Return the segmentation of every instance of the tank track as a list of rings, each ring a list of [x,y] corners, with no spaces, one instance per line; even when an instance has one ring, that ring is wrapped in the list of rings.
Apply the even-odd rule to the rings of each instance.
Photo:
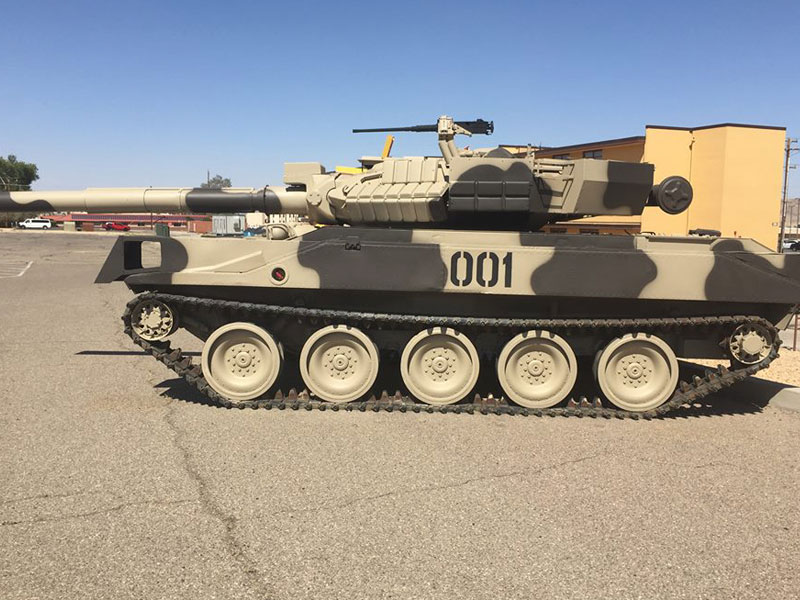
[[[229,409],[262,408],[346,411],[366,411],[487,414],[533,416],[564,416],[630,419],[651,419],[664,416],[745,379],[768,366],[777,357],[781,342],[776,327],[761,317],[737,315],[730,316],[629,319],[525,319],[411,315],[333,310],[227,301],[152,292],[145,292],[133,298],[127,305],[123,317],[124,331],[139,347],[169,368],[215,405]],[[305,390],[298,393],[293,388],[286,396],[279,390],[273,398],[262,398],[241,402],[232,402],[217,394],[205,381],[200,364],[196,364],[178,348],[173,349],[168,341],[149,342],[136,334],[131,327],[131,314],[134,307],[143,299],[159,300],[171,306],[180,314],[180,309],[185,307],[229,314],[237,320],[247,321],[259,316],[282,316],[324,325],[340,323],[370,329],[399,325],[422,328],[442,326],[471,330],[579,329],[584,328],[629,331],[648,331],[695,327],[716,328],[729,328],[748,323],[762,324],[773,336],[773,344],[767,357],[758,363],[730,368],[720,365],[715,369],[707,369],[704,377],[695,376],[689,381],[680,381],[672,397],[656,409],[637,413],[603,406],[599,398],[570,398],[566,405],[543,409],[533,409],[506,403],[504,399],[476,394],[473,401],[439,406],[422,403],[400,393],[374,395],[367,400],[336,404],[313,398]]]

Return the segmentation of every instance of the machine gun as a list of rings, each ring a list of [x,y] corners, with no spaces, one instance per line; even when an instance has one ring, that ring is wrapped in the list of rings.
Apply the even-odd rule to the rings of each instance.
[[[474,134],[489,135],[494,131],[493,121],[488,122],[482,119],[471,121],[456,121],[450,117],[445,115],[440,117],[435,125],[420,125],[407,127],[363,129],[352,129],[353,133],[384,132],[438,132],[438,144],[445,163],[449,165],[454,157],[459,157],[460,153],[454,142],[455,135],[465,135],[470,136]]]
[[[469,135],[477,134],[480,135],[491,135],[494,130],[494,126],[493,121],[487,121],[482,119],[478,119],[473,121],[452,121],[452,125],[464,130],[454,132]],[[380,128],[352,129],[352,133],[379,133],[384,132],[388,133],[395,132],[439,132],[441,120],[440,123],[427,125],[419,125],[404,127]]]

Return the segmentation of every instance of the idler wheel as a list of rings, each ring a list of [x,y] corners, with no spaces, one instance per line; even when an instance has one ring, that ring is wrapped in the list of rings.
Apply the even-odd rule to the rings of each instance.
[[[234,402],[252,400],[264,394],[275,382],[279,374],[283,360],[283,349],[266,330],[251,323],[235,322],[218,327],[207,339],[203,348],[201,360],[203,375],[210,386],[222,396]]]
[[[657,408],[671,396],[677,385],[679,372],[676,355],[667,343],[658,337],[650,334],[636,333],[622,336],[611,341],[598,355],[595,362],[595,373],[597,381],[605,397],[619,408],[634,412],[643,412]]]
[[[772,336],[766,328],[757,324],[745,324],[739,326],[734,332],[729,339],[729,348],[734,359],[745,365],[755,364],[760,362],[768,356],[770,352],[772,344]]]
[[[308,389],[321,399],[331,402],[338,403],[353,401],[365,395],[373,385],[377,377],[379,366],[379,356],[377,347],[366,334],[355,328],[342,325],[333,325],[318,330],[307,340],[302,349],[300,357],[300,368],[302,377]]]
[[[421,332],[414,336],[405,347],[401,357],[401,373],[404,383],[414,397],[429,404],[444,405],[457,402],[467,396],[477,382],[480,366],[476,348],[466,336],[450,328],[436,327]]]
[[[557,334],[545,331],[529,331],[518,335],[507,343],[498,357],[497,366],[498,378],[503,389],[510,399],[519,405],[531,408],[546,408],[554,406],[563,400],[573,388],[577,377],[577,360],[574,352],[567,342]]]
[[[149,341],[157,341],[165,338],[172,334],[177,328],[178,323],[176,315],[167,303],[152,299],[145,299],[136,304],[131,314],[131,327],[138,336]]]

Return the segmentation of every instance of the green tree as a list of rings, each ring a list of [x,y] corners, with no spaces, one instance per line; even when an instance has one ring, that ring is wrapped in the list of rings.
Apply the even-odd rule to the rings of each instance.
[[[0,189],[9,191],[24,190],[30,190],[30,184],[34,181],[39,179],[37,165],[30,163],[19,161],[15,155],[8,155],[6,159],[0,156]]]
[[[23,162],[18,160],[15,155],[8,155],[6,159],[0,156],[0,191],[20,191],[30,190],[30,184],[39,178],[36,164]],[[38,216],[37,212],[16,212],[14,213],[0,213],[0,226],[6,226],[13,225],[17,222],[26,218]]]
[[[201,188],[212,189],[219,189],[232,187],[231,180],[228,178],[224,178],[218,174],[213,177],[209,178],[208,181],[201,184]]]

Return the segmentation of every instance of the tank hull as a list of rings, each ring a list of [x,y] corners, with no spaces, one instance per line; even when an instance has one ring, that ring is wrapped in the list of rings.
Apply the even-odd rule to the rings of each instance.
[[[421,316],[426,318],[449,317],[588,321],[630,319],[632,327],[648,319],[695,319],[749,314],[777,325],[789,316],[800,294],[800,256],[775,254],[752,241],[735,239],[586,236],[496,232],[478,232],[325,227],[288,240],[250,239],[173,238],[125,236],[118,239],[98,277],[97,282],[121,280],[135,293],[154,292],[212,300],[335,311]],[[721,358],[727,351],[717,335],[698,327],[660,332],[679,358]],[[577,356],[593,357],[609,341],[591,325],[577,326],[570,330],[568,339]],[[298,352],[314,330],[313,326],[298,327],[276,318],[268,324],[288,350]],[[390,327],[372,334],[380,349],[399,353],[415,331],[413,326],[400,332]],[[189,314],[185,326],[202,340],[225,322],[223,318]],[[508,336],[488,328],[476,343],[481,356],[494,359]],[[147,253],[146,244],[160,245],[161,265],[145,268],[141,256]]]
[[[552,234],[326,227],[289,240],[247,239],[169,238],[127,236],[119,239],[98,276],[97,282],[123,280],[135,292],[154,290],[247,301],[312,306],[344,305],[362,310],[389,310],[412,313],[422,307],[435,313],[526,317],[608,317],[755,313],[776,323],[787,315],[800,298],[800,256],[775,253],[751,240],[690,237],[559,235]],[[161,245],[161,267],[143,268],[140,257],[142,242]]]

